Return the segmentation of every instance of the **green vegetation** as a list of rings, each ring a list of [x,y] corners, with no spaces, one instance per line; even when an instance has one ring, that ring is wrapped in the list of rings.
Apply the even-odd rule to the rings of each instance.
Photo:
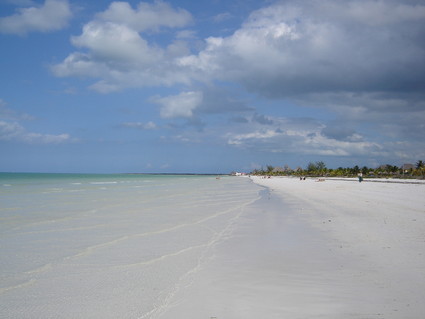
[[[283,167],[274,167],[271,165],[267,165],[265,169],[255,169],[249,174],[254,175],[285,176],[309,176],[320,177],[318,176],[327,177],[355,177],[360,173],[362,173],[363,177],[407,178],[425,178],[425,164],[422,160],[418,160],[415,165],[411,164],[404,164],[403,166],[399,167],[388,164],[379,166],[378,168],[370,168],[366,166],[360,167],[357,165],[353,167],[339,167],[335,169],[327,168],[326,164],[322,161],[313,162],[309,162],[305,169],[300,167],[291,170],[287,164]]]

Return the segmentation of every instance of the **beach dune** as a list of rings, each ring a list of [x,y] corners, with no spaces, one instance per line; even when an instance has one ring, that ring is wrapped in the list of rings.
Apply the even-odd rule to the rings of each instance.
[[[370,182],[359,183],[355,181],[333,180],[318,183],[313,179],[303,181],[293,178],[278,178],[264,179],[252,177],[253,182],[264,187],[262,199],[247,207],[236,225],[231,238],[216,247],[215,257],[197,272],[190,285],[177,294],[161,318],[360,318],[423,318],[425,311],[424,295],[425,283],[425,184]]]

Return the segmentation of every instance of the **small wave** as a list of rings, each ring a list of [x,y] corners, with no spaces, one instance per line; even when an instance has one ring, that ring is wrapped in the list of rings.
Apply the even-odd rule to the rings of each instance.
[[[74,255],[70,256],[64,258],[64,260],[71,260],[84,256],[86,256],[92,253],[96,249],[108,246],[113,245],[122,241],[129,239],[129,236],[124,236],[114,240],[103,243],[96,245],[90,246],[86,248],[80,252]]]
[[[12,290],[26,287],[31,285],[35,283],[37,281],[34,279],[32,279],[28,281],[21,284],[20,284],[13,286],[8,287],[0,288],[0,294],[2,294],[8,291]]]
[[[188,223],[184,223],[180,224],[167,228],[154,231],[126,236],[123,236],[113,240],[88,247],[76,254],[63,259],[67,260],[71,260],[85,256],[89,255],[96,250],[107,246],[111,246],[126,240],[133,238],[141,237],[145,237],[153,235],[161,234],[173,231],[190,226],[197,225],[201,224],[205,222],[220,216],[239,210],[241,211],[238,215],[242,212],[244,207],[254,202],[260,198],[258,197],[248,202],[228,209],[195,221]]]
[[[4,187],[11,187],[13,185],[9,184],[3,184]]]
[[[70,193],[75,193],[86,192],[86,190],[82,189],[74,189],[76,190],[72,190],[66,191]]]
[[[118,267],[142,266],[147,265],[164,260],[164,259],[182,254],[194,249],[203,248],[203,250],[200,256],[198,256],[198,263],[179,278],[175,284],[168,292],[162,300],[159,299],[153,309],[146,313],[141,315],[138,319],[151,318],[157,318],[168,310],[174,297],[182,287],[187,287],[191,285],[194,279],[193,276],[201,269],[203,264],[208,262],[214,257],[209,254],[215,245],[229,238],[234,230],[234,223],[243,213],[242,209],[237,215],[230,219],[228,223],[221,231],[216,233],[208,242],[200,245],[190,247],[146,261],[134,264],[123,265]]]
[[[64,191],[64,189],[62,188],[52,188],[48,189],[45,191],[41,193],[45,194],[54,193],[59,193]]]
[[[45,265],[40,267],[33,270],[26,271],[25,273],[28,274],[32,274],[41,273],[46,271],[52,268],[52,264],[49,263]]]
[[[108,181],[106,182],[90,182],[90,184],[95,185],[100,185],[113,184],[117,184],[117,182],[115,181]]]
[[[44,230],[33,231],[21,232],[21,234],[44,234],[49,233],[68,232],[72,232],[86,230],[98,229],[99,228],[107,227],[110,224],[95,224],[97,225],[87,226],[78,227],[64,228],[59,228]],[[34,225],[36,224],[32,224],[32,226]]]
[[[184,248],[178,251],[177,251],[154,258],[149,260],[137,262],[135,263],[125,264],[114,266],[114,268],[118,269],[122,268],[137,267],[149,265],[159,262],[171,257],[175,257],[193,250],[208,247],[208,243],[204,244],[202,244],[194,246]]]

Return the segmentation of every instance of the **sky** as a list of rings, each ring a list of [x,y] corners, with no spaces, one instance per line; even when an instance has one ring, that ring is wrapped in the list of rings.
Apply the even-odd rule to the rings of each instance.
[[[382,164],[400,165],[425,159],[425,1],[395,0],[197,0],[147,1],[17,0],[0,0],[0,172],[132,173],[227,173],[233,171],[249,171],[269,165],[305,168],[309,162],[324,161],[329,168],[361,166],[376,167]]]

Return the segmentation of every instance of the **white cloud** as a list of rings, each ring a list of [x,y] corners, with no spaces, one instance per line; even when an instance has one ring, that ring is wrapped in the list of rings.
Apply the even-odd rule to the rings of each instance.
[[[409,92],[422,90],[425,79],[425,65],[423,61],[423,53],[425,49],[423,22],[425,18],[425,5],[413,2],[358,0],[341,1],[331,0],[316,1],[307,0],[302,2],[282,1],[253,12],[241,27],[228,37],[210,37],[205,40],[205,48],[196,54],[189,55],[187,45],[184,41],[173,41],[165,47],[154,46],[143,38],[142,33],[163,28],[179,28],[185,26],[193,20],[187,11],[173,8],[165,2],[157,1],[151,4],[142,2],[134,9],[126,2],[113,2],[108,9],[97,14],[94,20],[86,24],[81,35],[72,38],[72,43],[82,50],[70,54],[62,63],[52,67],[57,76],[86,76],[100,79],[91,88],[104,92],[128,88],[161,85],[190,84],[194,81],[211,82],[217,80],[236,82],[243,85],[250,91],[268,97],[279,98],[309,93],[336,92]],[[190,35],[186,29],[175,38]]]
[[[347,1],[324,0],[320,1],[282,1],[254,12],[240,28],[228,37],[211,37],[206,39],[206,48],[197,54],[180,58],[181,65],[191,70],[193,77],[199,79],[218,79],[241,84],[249,91],[274,99],[285,99],[300,106],[322,108],[332,113],[340,127],[324,130],[319,129],[308,131],[314,138],[304,139],[299,135],[297,144],[283,133],[267,131],[263,128],[233,135],[228,141],[236,145],[254,145],[274,152],[279,150],[279,146],[323,154],[362,154],[367,155],[390,154],[379,147],[386,139],[409,140],[405,145],[408,153],[414,154],[414,141],[420,141],[425,133],[423,122],[425,73],[423,54],[425,47],[424,37],[425,5],[419,2],[353,0]],[[271,133],[275,134],[267,139],[263,135]],[[343,125],[352,130],[342,130]]]
[[[315,92],[346,91],[403,91],[420,90],[425,80],[425,66],[423,62],[424,42],[419,40],[425,36],[423,26],[425,15],[425,5],[401,4],[395,1],[345,1],[323,0],[325,1],[281,2],[253,12],[241,28],[228,37],[216,37],[206,39],[206,48],[198,54],[181,58],[180,63],[193,71],[198,70],[199,78],[208,77],[241,83],[249,90],[270,97],[287,97],[291,95]]]
[[[160,48],[151,47],[137,32],[124,25],[107,22],[98,22],[94,21],[84,25],[83,32],[80,36],[71,38],[71,42],[76,46],[89,49],[89,53],[75,52],[71,54],[60,64],[53,66],[52,70],[56,75],[61,77],[70,76],[95,77],[102,79],[91,87],[98,91],[105,93],[118,90],[124,87],[136,87],[142,84],[155,83],[155,77],[159,77],[155,73],[160,71],[156,66],[161,66],[164,53]]]
[[[305,153],[310,154],[329,156],[365,156],[363,155],[372,156],[387,156],[388,154],[386,150],[379,144],[374,142],[360,141],[342,141],[329,138],[325,136],[320,133],[317,133],[305,139],[303,145],[301,144],[302,149]]]
[[[191,39],[196,38],[196,31],[192,30],[184,30],[177,32],[176,38],[181,39]]]
[[[7,103],[1,99],[0,100],[0,119],[7,120],[32,120],[35,118],[34,117],[26,113],[21,113],[11,109],[7,107]]]
[[[28,132],[23,126],[16,122],[12,122],[0,121],[0,141],[14,141],[26,143],[31,144],[57,144],[76,141],[72,139],[69,134],[61,134],[57,135]]]
[[[153,122],[149,121],[151,122],[144,123],[140,122],[126,122],[122,124],[123,127],[134,128],[142,130],[152,130],[157,128],[157,125]]]
[[[71,141],[71,138],[69,134],[64,134],[54,135],[50,134],[30,133],[25,134],[27,135],[22,136],[23,141],[24,141],[31,144],[37,143],[36,144],[40,143],[43,144],[59,144],[69,142]]]
[[[23,35],[30,32],[46,32],[59,30],[65,27],[72,16],[72,12],[67,0],[46,0],[42,6],[36,6],[25,8],[19,8],[17,13],[11,16],[0,18],[0,32],[5,33]]]
[[[267,130],[259,130],[250,133],[231,135],[228,140],[228,144],[233,145],[241,145],[245,144],[246,141],[259,140],[266,140],[277,136],[282,134],[282,133],[275,130],[269,130],[271,129]]]
[[[224,13],[217,14],[217,15],[213,17],[213,21],[218,23],[224,21],[228,20],[232,18],[232,14],[231,14],[228,12],[222,12]]]
[[[251,133],[236,135],[229,138],[228,143],[234,145],[245,148],[254,148],[260,151],[264,151],[276,153],[292,153],[313,155],[334,156],[352,156],[367,155],[372,156],[383,155],[387,154],[379,144],[374,142],[342,141],[329,138],[317,132],[312,132],[308,133],[300,131],[282,131],[282,132],[270,130],[264,131],[255,131]]]
[[[148,30],[156,30],[161,27],[167,27],[172,28],[185,26],[192,21],[192,16],[188,11],[181,9],[173,9],[169,4],[159,0],[155,0],[152,4],[147,2],[140,2],[135,10],[133,9],[128,2],[112,2],[107,10],[96,15],[97,19],[102,21],[125,25],[138,32],[142,32]]]
[[[20,6],[29,6],[34,5],[34,1],[32,0],[4,0],[4,1],[13,5]]]
[[[425,132],[422,122],[424,105],[423,88],[425,83],[424,38],[425,5],[419,1],[332,0],[280,1],[253,12],[243,25],[228,37],[208,37],[201,51],[190,55],[187,44],[182,40],[195,36],[186,30],[174,30],[176,38],[161,47],[148,42],[142,33],[148,30],[151,34],[164,28],[182,28],[191,22],[190,14],[183,10],[173,8],[164,2],[142,3],[134,9],[127,2],[113,2],[107,10],[96,15],[94,20],[85,25],[81,35],[71,38],[72,44],[80,50],[72,53],[60,64],[52,67],[57,76],[79,76],[95,78],[97,82],[91,85],[92,89],[105,93],[134,87],[188,85],[187,92],[178,95],[158,98],[154,100],[159,106],[162,118],[195,118],[202,113],[249,112],[246,102],[239,102],[228,95],[208,93],[208,88],[216,81],[236,83],[232,88],[242,86],[251,92],[273,99],[285,99],[300,106],[321,108],[332,113],[336,120],[346,124],[346,130],[336,127],[322,131],[323,127],[308,131],[309,139],[297,134],[290,135],[288,130],[276,131],[265,141],[288,141],[294,148],[305,146],[316,152],[332,152],[326,143],[338,149],[337,154],[353,154],[348,145],[381,152],[378,146],[374,145],[394,136],[409,137],[419,140]],[[236,145],[248,145],[250,141],[257,141],[265,131],[255,130],[253,126],[249,132],[233,132],[229,140]],[[196,81],[207,83],[204,93],[195,92],[189,87]],[[267,125],[266,118],[256,117],[257,124]],[[273,152],[279,149],[272,143],[265,143]],[[360,129],[362,125],[369,126],[368,131]],[[300,144],[293,142],[296,137]]]
[[[54,74],[61,77],[70,76],[78,76],[98,78],[98,82],[94,83],[91,88],[103,93],[120,90],[124,88],[163,85],[172,85],[178,83],[188,84],[191,78],[174,62],[175,58],[189,53],[184,41],[174,41],[164,48],[149,43],[143,38],[142,33],[148,30],[158,30],[162,27],[173,28],[183,27],[191,22],[191,16],[187,11],[180,9],[173,9],[168,3],[157,1],[152,4],[141,2],[136,9],[132,9],[127,2],[113,2],[106,11],[97,14],[95,19],[87,23],[83,28],[82,35],[71,37],[71,43],[86,52],[73,52],[61,63],[51,67]]]
[[[274,118],[272,123],[265,128],[259,123],[253,123],[241,126],[245,132],[229,132],[224,135],[228,144],[236,147],[264,152],[291,154],[302,154],[314,156],[342,156],[344,157],[364,155],[373,156],[385,156],[389,154],[379,143],[366,141],[355,134],[354,138],[350,138],[343,140],[339,140],[325,136],[322,131],[325,127],[323,124],[306,119],[300,120],[294,120],[282,118]],[[234,131],[242,128],[235,127]]]
[[[332,11],[336,13],[333,17],[337,16],[341,19],[347,20],[348,19],[361,23],[374,26],[394,24],[417,20],[423,20],[425,17],[425,7],[422,5],[417,5],[407,4],[391,1],[388,2],[384,1],[353,1],[348,3],[348,11],[346,4],[341,2],[332,3],[333,9]]]
[[[4,121],[0,121],[0,140],[4,140],[7,141],[11,140],[18,139],[25,134],[25,130],[22,126],[15,122],[9,123]]]
[[[1,98],[0,101],[0,120],[1,118],[6,119],[15,118],[16,116],[16,112],[8,108],[6,102],[4,102]]]
[[[161,117],[166,118],[190,118],[193,116],[195,109],[199,107],[203,100],[203,96],[202,92],[197,92],[192,91],[188,92],[183,92],[178,95],[163,97],[154,98],[152,101],[161,106],[160,113]]]
[[[145,67],[151,64],[156,63],[161,59],[162,51],[149,46],[147,42],[141,37],[138,32],[123,24],[118,24],[111,22],[98,22],[94,21],[89,23],[84,26],[82,35],[71,38],[72,44],[77,47],[81,47],[89,49],[91,53],[90,57],[106,64],[108,67],[119,70],[128,70],[134,67],[140,66]]]
[[[425,134],[425,127],[424,123],[425,115],[425,98],[424,94],[417,93],[407,93],[403,94],[397,93],[371,92],[360,93],[346,92],[324,92],[326,93],[306,94],[302,96],[297,96],[295,100],[298,105],[305,106],[313,106],[331,112],[334,118],[332,122],[332,127],[328,127],[322,132],[327,136],[338,138],[343,140],[348,139],[359,139],[359,134],[353,130],[356,126],[360,131],[362,127],[365,131],[360,136],[368,136],[375,139],[379,137],[381,141],[388,139],[395,140],[422,141]]]

